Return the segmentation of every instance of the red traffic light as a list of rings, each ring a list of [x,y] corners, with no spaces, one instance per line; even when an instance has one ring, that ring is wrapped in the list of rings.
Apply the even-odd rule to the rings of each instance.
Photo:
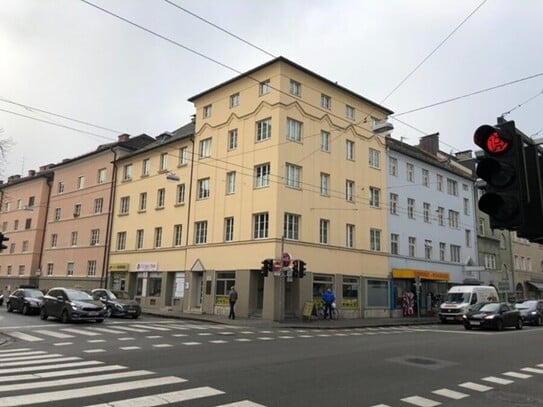
[[[512,144],[508,134],[501,131],[495,127],[488,125],[482,125],[474,132],[474,143],[490,154],[498,155],[507,152]]]

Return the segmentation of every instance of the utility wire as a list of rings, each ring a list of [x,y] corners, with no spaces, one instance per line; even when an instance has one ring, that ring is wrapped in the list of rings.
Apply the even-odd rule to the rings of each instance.
[[[502,117],[509,114],[515,110],[526,104],[536,98],[542,94],[543,94],[543,90],[540,91],[540,92],[530,98],[506,112],[502,113]]]
[[[405,78],[380,101],[380,103],[383,103],[399,88],[434,54],[457,30],[471,17],[482,7],[487,0],[483,0],[455,29],[443,40],[409,73]]]
[[[185,8],[180,6],[172,1],[168,0],[163,0],[167,3],[190,15],[223,32],[232,37],[237,39],[250,46],[264,53],[273,58],[278,57],[260,47],[225,29],[206,19],[196,14]]]

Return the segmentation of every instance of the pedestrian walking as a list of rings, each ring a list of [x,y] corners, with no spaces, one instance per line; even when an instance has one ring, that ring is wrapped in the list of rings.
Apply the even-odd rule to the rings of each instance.
[[[235,320],[235,304],[238,298],[238,294],[236,290],[235,291],[235,286],[232,286],[229,293],[229,302],[230,306],[229,319],[231,319]]]
[[[324,303],[324,319],[326,319],[328,315],[332,320],[332,305],[335,301],[335,296],[331,288],[328,288],[322,295],[322,299]]]

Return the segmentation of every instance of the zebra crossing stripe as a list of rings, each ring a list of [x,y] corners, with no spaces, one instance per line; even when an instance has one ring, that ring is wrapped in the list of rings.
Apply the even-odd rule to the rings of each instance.
[[[44,359],[45,359],[63,356],[60,354],[42,354],[40,355],[23,356],[13,357],[9,357],[3,358],[0,362],[0,366],[6,366],[7,364],[3,362],[22,361],[26,361]]]
[[[0,368],[5,367],[11,367],[25,365],[34,365],[44,363],[52,363],[70,361],[81,360],[81,358],[77,357],[63,357],[59,358],[54,358],[38,360],[32,360],[20,361],[12,362],[0,363]]]
[[[141,328],[149,330],[165,331],[169,331],[172,329],[158,326],[144,325],[131,325],[134,327]]]
[[[530,368],[528,366],[527,368],[523,368],[520,370],[532,373],[541,374],[543,374],[543,369]]]
[[[103,366],[86,368],[65,370],[40,373],[23,374],[0,377],[0,383],[6,383],[16,381],[29,380],[33,380],[47,378],[67,376],[93,373],[117,370],[127,369],[127,367],[119,365],[111,365],[109,366]]]
[[[55,401],[68,400],[105,394],[115,393],[138,389],[161,386],[165,385],[182,383],[187,380],[172,376],[116,383],[110,383],[105,385],[93,386],[89,386],[66,390],[29,394],[14,396],[0,397],[0,407],[9,407],[24,406],[41,403],[50,403]]]
[[[14,353],[0,355],[0,361],[4,360],[8,357],[23,356],[38,355],[47,353],[44,351],[27,351],[25,352],[12,352]]]
[[[516,378],[522,379],[526,379],[532,377],[532,375],[515,372],[510,371],[508,372],[503,373],[503,375]]]
[[[0,355],[4,354],[8,354],[18,352],[31,351],[34,349],[28,348],[16,348],[18,349],[14,349],[0,350]]]
[[[96,327],[88,328],[94,330],[92,331],[97,331],[101,332],[117,334],[125,334],[125,332],[109,328]]]
[[[141,333],[145,332],[149,332],[149,330],[147,329],[130,327],[126,327],[116,326],[116,329],[118,329],[131,332],[137,332]]]
[[[63,328],[62,331],[69,332],[86,336],[97,336],[101,334],[99,333],[81,329],[69,328]]]
[[[401,401],[403,401],[407,403],[421,407],[432,407],[436,406],[441,405],[441,403],[433,400],[418,396],[411,396],[413,397],[409,397],[401,399]]]
[[[482,378],[482,380],[497,384],[506,385],[513,383],[513,380],[506,379],[493,376],[488,377]]]
[[[464,382],[466,383],[459,384],[459,386],[465,388],[470,389],[475,391],[484,392],[494,389],[492,387],[479,384],[471,382]]]
[[[201,398],[224,394],[222,391],[210,387],[204,386],[190,389],[171,392],[148,396],[144,396],[135,398],[109,402],[102,404],[96,404],[88,407],[123,407],[144,406],[149,407],[156,406],[160,406],[173,403],[186,401]]]
[[[65,334],[60,332],[48,330],[37,330],[36,333],[44,335],[62,339],[72,338],[74,337],[73,335]]]
[[[222,404],[214,407],[266,407],[264,405],[247,400],[243,400],[244,401],[235,402],[226,404]],[[387,407],[389,406],[385,406],[383,407]]]
[[[30,342],[43,341],[43,338],[41,338],[18,331],[14,331],[14,332],[9,333],[9,336],[15,337],[15,338]]]
[[[457,400],[467,397],[470,395],[456,391],[455,391],[445,388],[437,390],[431,392],[434,393],[434,394],[452,399]]]
[[[65,368],[83,366],[104,364],[104,362],[98,361],[83,361],[81,362],[63,363],[54,365],[32,366],[23,367],[6,369],[0,369],[0,375],[7,374],[27,372],[31,371],[32,372]]]

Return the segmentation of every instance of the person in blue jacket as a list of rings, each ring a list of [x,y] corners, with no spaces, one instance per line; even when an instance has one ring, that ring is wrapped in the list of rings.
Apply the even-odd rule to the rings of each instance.
[[[324,319],[326,319],[328,315],[332,320],[332,303],[334,303],[336,298],[331,288],[328,288],[322,295],[322,299],[324,303]]]

